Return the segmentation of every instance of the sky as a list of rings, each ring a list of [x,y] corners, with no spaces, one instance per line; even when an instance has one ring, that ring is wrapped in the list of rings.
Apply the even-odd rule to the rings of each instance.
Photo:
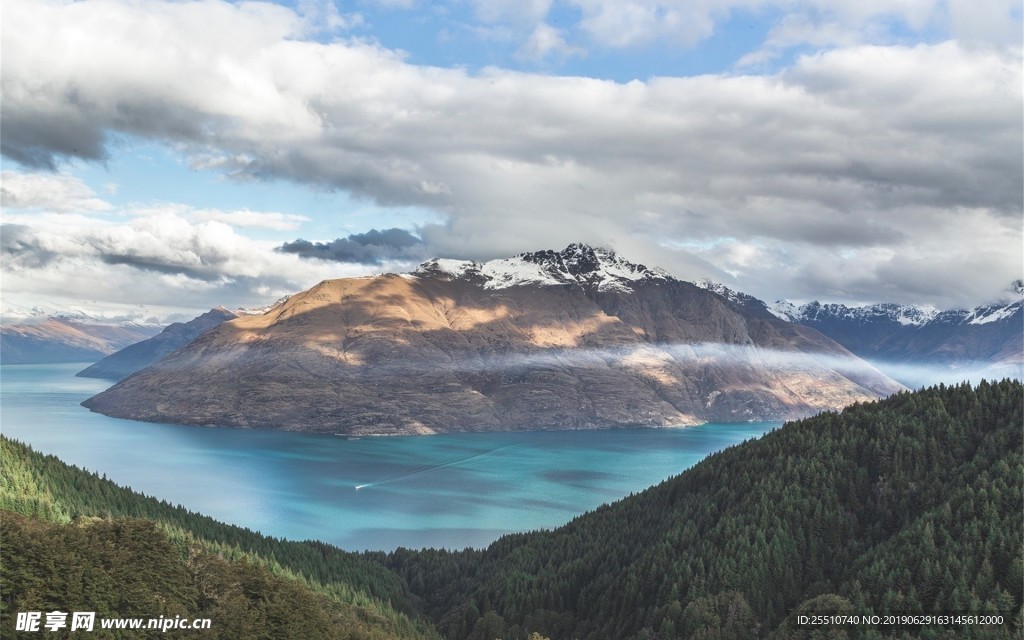
[[[430,256],[484,260],[587,241],[690,281],[706,277],[768,301],[905,302],[947,308],[972,306],[1004,298],[1012,281],[1024,277],[1024,155],[1021,5],[1003,0],[390,0],[263,2],[126,0],[4,0],[1,17],[0,301],[4,313],[36,306],[79,309],[105,317],[188,318],[214,306],[257,307],[330,278],[409,270]]]

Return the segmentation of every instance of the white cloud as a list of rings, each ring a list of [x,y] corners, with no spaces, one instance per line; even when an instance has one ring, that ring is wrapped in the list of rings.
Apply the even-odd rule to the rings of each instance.
[[[0,203],[4,208],[25,209],[42,209],[63,212],[102,211],[111,209],[113,205],[95,196],[95,192],[78,178],[66,173],[27,173],[7,170],[0,173]]]
[[[4,148],[9,157],[46,166],[66,157],[102,158],[111,133],[142,136],[178,146],[200,166],[250,181],[276,178],[349,191],[382,204],[430,207],[448,217],[444,224],[425,228],[420,236],[438,253],[483,259],[582,239],[634,249],[633,259],[659,262],[690,278],[713,257],[724,259],[723,268],[762,283],[751,293],[788,295],[782,282],[828,282],[835,292],[886,291],[939,304],[970,299],[964,280],[948,294],[924,284],[931,264],[954,270],[967,255],[994,256],[981,271],[998,287],[1020,276],[1022,143],[1021,50],[945,43],[913,46],[852,46],[802,57],[790,68],[769,76],[713,75],[620,83],[489,69],[480,73],[410,65],[398,54],[367,43],[303,41],[301,17],[283,8],[246,4],[95,0],[73,3],[11,0],[4,5]],[[641,39],[647,20],[703,30],[700,21],[670,17],[679,5],[632,3],[638,17],[622,21],[622,33]],[[666,251],[657,247],[681,239],[727,248],[729,242],[761,248],[758,254]],[[860,20],[879,14],[885,2],[847,3],[833,12]],[[923,20],[929,2],[897,7],[906,20]],[[913,276],[894,289],[885,261]],[[584,16],[598,16],[612,8],[595,2]],[[851,257],[843,262],[830,259],[840,249]]]
[[[226,224],[216,220],[197,222],[172,212],[151,212],[118,222],[78,215],[45,214],[41,215],[17,214],[6,217],[3,232],[5,301],[80,298],[85,291],[91,305],[102,307],[128,301],[135,304],[202,309],[220,304],[237,307],[259,305],[310,286],[323,279],[365,274],[366,267],[303,260],[296,256],[272,251],[277,241],[258,241],[245,237]]]
[[[296,230],[311,219],[307,216],[277,212],[242,210],[199,209],[180,203],[165,203],[145,205],[137,205],[125,210],[117,210],[112,204],[96,197],[92,189],[77,177],[64,173],[50,174],[8,170],[3,172],[0,187],[1,201],[10,221],[10,214],[31,212],[44,213],[77,214],[79,220],[83,219],[80,214],[103,212],[118,213],[142,217],[165,216],[176,216],[195,221],[219,221],[237,228],[251,228],[282,231]],[[117,192],[118,185],[108,182],[103,188],[114,196]],[[71,220],[70,215],[63,220]],[[443,189],[442,185],[433,188]]]
[[[660,40],[689,48],[721,31],[724,25],[737,16],[754,22],[769,17],[775,21],[765,42],[742,58],[743,66],[763,62],[795,47],[829,47],[871,43],[882,44],[905,42],[909,33],[933,40],[937,33],[957,38],[963,42],[1019,46],[1021,42],[1020,3],[1012,0],[869,0],[721,0],[714,2],[686,0],[566,0],[580,12],[580,22],[573,26],[589,36],[591,44],[611,48],[635,48]]]
[[[310,218],[301,215],[276,212],[264,212],[245,210],[226,211],[203,209],[193,212],[192,217],[198,220],[212,220],[225,223],[234,227],[255,228],[281,231],[298,229],[304,222],[308,222]]]
[[[947,0],[949,29],[959,40],[970,43],[995,43],[1013,45],[1020,45],[1022,37],[1021,28],[1021,3],[1015,0]]]
[[[527,60],[540,61],[551,58],[563,59],[569,56],[577,56],[584,55],[585,51],[578,47],[571,46],[566,40],[562,31],[542,22],[542,24],[537,25],[527,40],[517,52],[517,57]]]
[[[365,20],[362,15],[355,13],[342,14],[332,0],[299,0],[297,7],[298,12],[302,17],[306,34],[313,34],[325,32],[329,33],[349,30],[364,24]]]
[[[766,62],[774,59],[789,49],[802,45],[823,49],[841,46],[846,47],[859,45],[873,41],[882,29],[879,23],[858,24],[853,28],[848,24],[835,21],[824,22],[800,13],[783,17],[771,30],[761,47],[743,56],[736,64],[741,68]]]
[[[714,21],[712,8],[700,3],[690,3],[679,0],[571,0],[582,13],[580,25],[596,42],[608,47],[628,47],[646,43],[657,38],[666,38],[689,47],[714,33]],[[720,9],[724,13],[728,8],[727,4]]]

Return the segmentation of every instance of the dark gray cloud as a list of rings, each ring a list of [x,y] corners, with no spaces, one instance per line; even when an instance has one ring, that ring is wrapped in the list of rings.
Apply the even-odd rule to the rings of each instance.
[[[0,228],[0,253],[3,257],[4,264],[8,266],[15,266],[19,268],[40,268],[52,263],[61,257],[59,253],[43,246],[39,239],[30,227],[17,224],[2,224]]]
[[[380,265],[389,261],[420,260],[429,257],[426,246],[420,238],[405,229],[391,228],[382,230],[373,229],[365,233],[354,234],[325,243],[313,242],[301,239],[285,243],[276,249],[280,252],[295,254],[305,258],[312,258],[347,263],[355,263],[367,265]]]
[[[123,265],[146,271],[168,275],[182,275],[192,279],[210,282],[222,279],[222,273],[213,265],[199,266],[195,267],[168,260],[164,260],[157,256],[145,256],[125,254],[100,254],[99,258],[106,264],[113,265]]]
[[[78,106],[72,96],[65,96],[65,113],[48,113],[44,110],[26,110],[26,105],[0,105],[0,117],[5,123],[0,149],[3,155],[20,163],[26,167],[55,170],[60,159],[75,158],[90,160],[104,160],[107,156],[105,127],[96,127],[97,122],[86,113],[77,110]]]

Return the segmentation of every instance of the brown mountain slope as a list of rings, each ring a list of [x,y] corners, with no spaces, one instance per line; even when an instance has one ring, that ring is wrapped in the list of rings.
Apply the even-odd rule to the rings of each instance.
[[[96,362],[75,375],[82,377],[106,378],[113,380],[119,380],[154,363],[164,356],[189,343],[202,333],[226,320],[234,318],[239,315],[219,306],[187,322],[177,322],[166,327],[158,334],[143,341],[134,343]]]
[[[514,266],[536,267],[528,257],[540,255],[540,273],[554,273],[567,282],[500,280],[487,265],[451,270],[429,262],[415,274],[324,281],[262,316],[239,318],[212,329],[182,349],[83,403],[90,409],[115,416],[154,421],[358,434],[391,434],[478,430],[597,428],[636,425],[687,425],[701,422],[789,418],[888,394],[901,387],[817,332],[770,317],[743,316],[717,295],[598,251],[598,257],[638,269],[622,280],[589,281],[563,264],[544,264],[545,254],[524,254]],[[565,252],[594,250],[571,246]]]
[[[92,362],[134,343],[147,339],[160,331],[158,327],[135,325],[111,325],[93,324],[60,317],[50,317],[41,321],[9,322],[0,327],[0,361],[4,364],[25,364],[79,362]]]

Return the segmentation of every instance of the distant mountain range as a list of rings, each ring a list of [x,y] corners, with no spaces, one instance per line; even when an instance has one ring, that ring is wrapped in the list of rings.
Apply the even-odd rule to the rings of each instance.
[[[331,280],[295,295],[266,314],[223,322],[163,359],[83,403],[92,410],[115,416],[154,421],[344,433],[398,434],[472,430],[569,429],[648,425],[685,425],[708,421],[776,420],[800,416],[890,394],[902,387],[816,330],[783,320],[764,309],[735,306],[716,294],[622,258],[607,250],[572,244],[563,251],[542,251],[484,263],[438,259],[428,261],[410,274]]]
[[[162,330],[159,334],[137,343],[128,346],[108,356],[79,372],[77,376],[119,380],[158,361],[165,356],[186,345],[203,333],[225,321],[235,318],[239,315],[220,306],[185,323],[173,323]]]
[[[1009,299],[971,309],[938,310],[932,307],[890,303],[877,304],[859,307],[813,302],[799,306],[781,300],[769,305],[753,297],[733,291],[719,284],[706,281],[700,285],[719,294],[737,306],[749,309],[763,309],[782,319],[816,329],[908,386],[917,387],[942,381],[959,381],[963,379],[1020,377],[1024,368],[1024,285],[1019,281],[1012,284]]]
[[[792,320],[814,328],[838,341],[855,353],[872,361],[895,377],[915,386],[931,383],[955,373],[962,373],[965,378],[1019,376],[1024,365],[1024,303],[1018,300],[1011,303],[979,307],[974,309],[937,312],[901,305],[889,304],[850,309],[840,305],[822,305],[815,303],[801,306]],[[907,363],[932,367],[900,374],[899,368]]]
[[[120,379],[185,345],[204,331],[224,320],[241,315],[260,315],[284,301],[286,297],[271,305],[255,308],[243,308],[232,311],[219,307],[187,322],[177,322],[167,326],[154,320],[97,317],[83,310],[65,306],[31,307],[5,306],[0,331],[0,364],[95,363],[78,374],[87,377]]]
[[[97,324],[84,319],[59,317],[26,318],[20,322],[4,322],[0,327],[0,364],[25,364],[93,362],[125,347],[146,339],[161,331],[159,326],[129,323],[121,324]]]

